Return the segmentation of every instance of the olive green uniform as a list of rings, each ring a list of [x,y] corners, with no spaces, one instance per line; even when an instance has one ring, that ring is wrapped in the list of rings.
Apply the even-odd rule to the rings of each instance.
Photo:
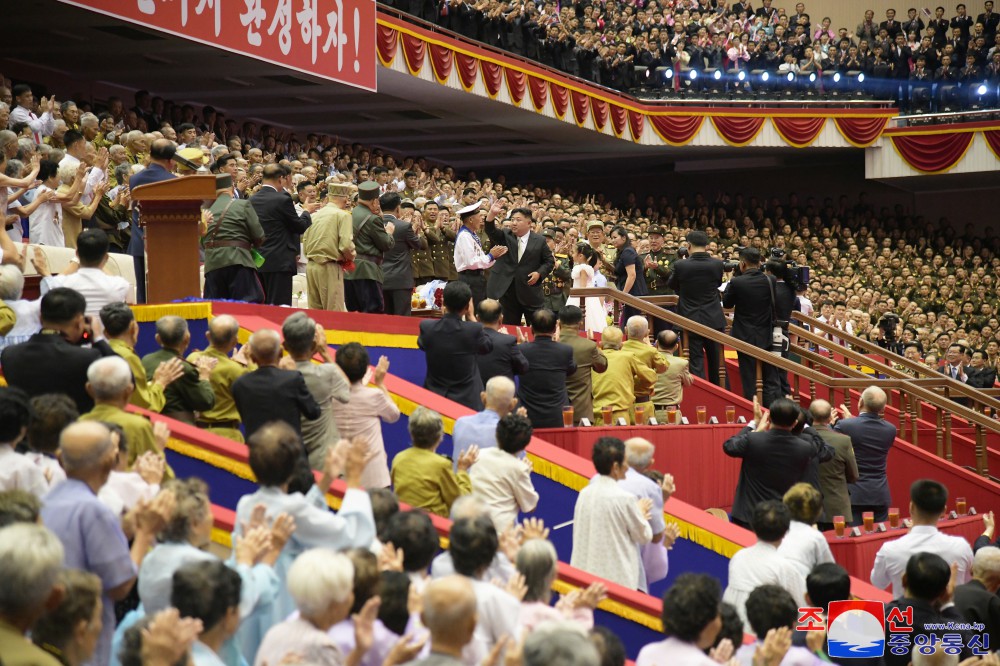
[[[669,267],[670,263],[669,254],[662,248],[657,252],[653,252],[640,256],[644,266],[647,257],[656,262],[655,268],[645,268],[645,276],[649,295],[671,295],[674,293],[667,285],[667,281],[671,272]]]
[[[216,359],[217,363],[211,372],[210,383],[215,399],[214,407],[201,412],[195,425],[208,431],[237,442],[245,442],[243,435],[239,429],[240,417],[232,393],[232,385],[240,377],[252,369],[241,364],[214,348],[210,347],[205,350],[191,353],[187,358],[189,363],[194,364],[201,357]]]
[[[133,375],[134,389],[129,402],[138,407],[144,408],[159,413],[163,408],[166,401],[163,388],[159,383],[155,383],[148,379],[146,371],[140,359],[135,353],[133,348],[124,341],[117,339],[109,339],[108,344],[116,354],[126,360]]]
[[[199,371],[193,364],[181,359],[183,372],[182,376],[164,389],[165,403],[161,413],[194,426],[194,413],[210,410],[214,405],[215,399],[210,382],[199,380]],[[165,349],[161,349],[143,357],[142,362],[148,380],[151,380],[156,369],[160,364],[181,357],[176,351]]]
[[[563,254],[553,254],[555,262],[553,270],[544,278],[542,285],[544,300],[544,307],[558,314],[566,302],[570,291],[572,263],[569,257]]]

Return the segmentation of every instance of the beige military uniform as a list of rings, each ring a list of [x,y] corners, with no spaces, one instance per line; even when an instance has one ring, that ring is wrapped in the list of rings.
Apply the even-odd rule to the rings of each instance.
[[[679,407],[683,397],[683,376],[688,373],[689,362],[687,360],[659,350],[658,353],[667,365],[666,371],[657,376],[652,398],[655,416],[660,423],[666,423],[666,411],[668,406],[677,408],[675,423],[681,423],[681,413]]]
[[[312,224],[306,231],[302,238],[303,248],[307,261],[306,269],[308,302],[311,308],[343,312],[346,311],[344,288],[344,272],[342,262],[347,254],[352,257],[355,249],[353,239],[352,213],[329,204],[312,215]]]

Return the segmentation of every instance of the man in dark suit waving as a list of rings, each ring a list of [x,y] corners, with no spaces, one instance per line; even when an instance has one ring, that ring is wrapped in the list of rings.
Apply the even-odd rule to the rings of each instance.
[[[492,351],[478,357],[478,366],[484,387],[492,377],[500,375],[514,380],[514,376],[524,374],[529,368],[529,364],[519,349],[518,343],[526,340],[519,330],[517,337],[500,332],[503,322],[500,304],[494,299],[486,299],[477,304],[477,314],[486,334],[494,342]]]
[[[770,350],[772,340],[773,316],[774,309],[772,303],[773,281],[760,270],[761,257],[758,248],[746,247],[740,253],[739,275],[732,278],[723,296],[723,306],[735,308],[733,324],[731,333],[733,337],[766,351]],[[739,369],[743,394],[747,400],[752,400],[756,394],[756,357],[738,352]],[[767,407],[782,395],[779,377],[776,368],[769,364],[764,364],[762,369],[763,389],[763,405]]]
[[[532,217],[530,208],[516,208],[511,213],[509,230],[496,227],[496,216],[501,209],[499,202],[493,202],[485,221],[485,228],[492,244],[508,248],[508,252],[495,260],[487,284],[487,297],[500,301],[505,321],[510,325],[520,326],[523,319],[530,323],[535,312],[544,305],[542,282],[554,267],[554,258],[543,236],[531,231]]]
[[[297,214],[291,198],[285,190],[286,179],[290,176],[290,170],[280,164],[267,164],[263,170],[262,187],[249,199],[256,212],[265,234],[265,239],[260,251],[266,260],[258,270],[265,293],[265,303],[273,305],[292,305],[292,279],[296,272],[296,258],[300,250],[300,237],[311,225],[310,213],[318,209],[318,203],[304,204],[305,211],[301,215]]]
[[[674,263],[667,285],[678,294],[677,314],[703,325],[722,332],[725,327],[725,320],[718,291],[722,283],[724,265],[722,261],[711,256],[707,251],[708,237],[704,231],[692,231],[686,237],[690,254],[687,258]],[[690,370],[691,374],[708,379],[712,383],[719,384],[719,366],[720,360],[719,345],[715,342],[694,334],[689,334],[688,338]]]
[[[482,325],[473,321],[463,321],[462,317],[473,313],[472,295],[469,285],[463,282],[455,281],[447,284],[443,293],[443,303],[445,311],[439,320],[427,319],[421,321],[417,346],[425,352],[427,369],[424,388],[476,411],[481,411],[483,407],[480,395],[484,385],[481,379],[477,359],[478,355],[490,353],[494,343],[485,333]]]

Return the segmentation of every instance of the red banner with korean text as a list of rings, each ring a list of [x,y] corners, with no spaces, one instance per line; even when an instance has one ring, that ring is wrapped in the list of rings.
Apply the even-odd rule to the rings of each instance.
[[[64,3],[91,10],[132,23],[309,74],[372,91],[376,91],[376,0],[172,0],[168,2],[159,0],[59,0]]]

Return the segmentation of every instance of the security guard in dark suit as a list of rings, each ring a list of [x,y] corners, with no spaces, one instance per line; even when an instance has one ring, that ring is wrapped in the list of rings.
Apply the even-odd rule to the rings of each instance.
[[[555,230],[550,228],[543,232],[546,242],[553,254],[555,264],[551,273],[544,278],[542,285],[544,296],[545,308],[558,314],[568,299],[571,283],[572,262],[569,256],[565,254],[556,253]]]

